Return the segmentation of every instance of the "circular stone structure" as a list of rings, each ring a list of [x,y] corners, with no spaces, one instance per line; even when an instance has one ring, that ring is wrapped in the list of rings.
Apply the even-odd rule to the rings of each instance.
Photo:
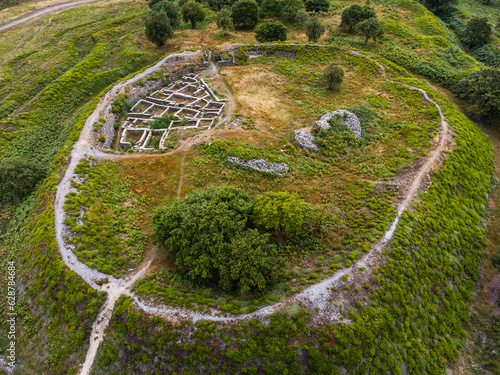
[[[356,138],[361,138],[361,125],[358,117],[354,114],[346,110],[341,110],[341,109],[326,114],[319,120],[315,122],[313,126],[315,129],[319,128],[326,129],[330,128],[329,120],[336,116],[340,116],[345,124],[346,124],[348,128],[352,130]]]

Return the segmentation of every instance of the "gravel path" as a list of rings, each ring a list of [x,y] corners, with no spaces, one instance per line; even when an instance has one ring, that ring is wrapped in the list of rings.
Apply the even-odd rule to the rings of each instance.
[[[80,1],[75,1],[63,3],[46,7],[38,10],[22,17],[16,20],[0,26],[0,32],[10,28],[24,23],[35,18],[52,13],[56,13],[67,9],[73,7],[87,3],[94,2],[98,0],[78,0]]]
[[[107,292],[108,297],[106,302],[93,325],[89,348],[80,374],[85,375],[89,374],[99,346],[104,339],[104,333],[109,323],[117,299],[122,295],[130,296],[142,310],[148,313],[159,315],[172,320],[188,320],[192,321],[205,320],[224,322],[255,318],[267,321],[268,315],[279,310],[285,306],[300,302],[309,307],[319,307],[319,315],[328,313],[327,305],[331,294],[330,288],[338,285],[344,275],[353,275],[362,266],[367,268],[366,272],[370,272],[375,258],[379,256],[386,245],[393,236],[395,229],[402,214],[409,206],[422,184],[423,179],[434,169],[436,162],[440,157],[446,141],[450,136],[448,125],[438,104],[432,100],[424,90],[410,86],[405,86],[411,89],[421,91],[425,98],[439,109],[441,120],[441,126],[438,145],[419,170],[410,188],[406,193],[405,197],[398,207],[397,215],[380,241],[362,258],[354,266],[340,270],[330,277],[312,286],[307,288],[283,302],[260,309],[252,313],[235,316],[216,316],[216,310],[208,314],[179,308],[150,306],[139,299],[131,290],[135,282],[144,276],[151,264],[153,258],[134,275],[128,275],[121,279],[116,279],[110,275],[104,274],[88,267],[79,261],[69,247],[64,242],[65,219],[64,205],[65,197],[71,190],[71,181],[74,177],[74,170],[77,164],[84,158],[89,156],[99,159],[114,159],[131,157],[127,155],[110,155],[92,148],[90,142],[93,123],[97,121],[100,113],[105,107],[111,104],[118,94],[126,85],[133,84],[143,77],[158,69],[169,59],[179,56],[192,56],[201,52],[197,51],[169,55],[150,68],[128,80],[117,84],[106,94],[86,122],[80,136],[71,153],[71,161],[64,176],[57,189],[56,199],[54,204],[56,237],[59,249],[66,265],[81,276],[85,281],[95,289]],[[102,286],[97,285],[97,281],[102,280],[107,277],[109,282]],[[140,155],[145,158],[150,156]]]

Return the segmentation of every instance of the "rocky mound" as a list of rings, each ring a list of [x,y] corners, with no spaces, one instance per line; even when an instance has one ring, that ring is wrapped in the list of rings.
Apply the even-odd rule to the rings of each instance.
[[[295,141],[299,147],[312,151],[318,151],[318,147],[317,146],[314,142],[314,137],[309,133],[300,130],[296,130],[295,133]]]
[[[356,138],[361,138],[361,125],[359,120],[357,116],[349,111],[343,110],[337,110],[326,114],[319,120],[314,123],[313,127],[316,128],[329,129],[330,125],[328,121],[339,114],[343,121],[348,127],[348,128],[352,130]]]
[[[247,161],[237,157],[230,156],[227,158],[227,162],[238,166],[253,169],[262,172],[271,173],[269,174],[277,175],[281,177],[288,173],[289,169],[288,165],[284,163],[272,163],[267,161],[263,159],[251,159]]]

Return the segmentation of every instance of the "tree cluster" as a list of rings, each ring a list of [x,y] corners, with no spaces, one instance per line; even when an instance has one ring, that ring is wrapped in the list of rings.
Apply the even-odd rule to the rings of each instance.
[[[179,7],[174,3],[167,0],[151,0],[148,4],[151,10],[146,17],[145,22],[145,33],[148,40],[160,47],[162,47],[173,35],[173,30],[179,28],[180,22]]]
[[[365,43],[366,45],[371,37],[375,41],[383,35],[383,30],[377,18],[375,10],[367,5],[362,6],[355,4],[342,11],[340,28],[348,28],[351,33],[354,29],[357,34],[362,35],[365,39]]]

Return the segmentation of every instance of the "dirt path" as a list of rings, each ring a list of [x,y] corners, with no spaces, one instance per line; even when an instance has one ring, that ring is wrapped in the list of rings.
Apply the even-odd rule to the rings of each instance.
[[[62,11],[73,7],[87,3],[98,1],[99,0],[78,0],[80,1],[75,1],[58,4],[46,7],[35,11],[20,18],[16,20],[0,26],[0,32],[10,28],[24,23],[41,16]]]
[[[78,260],[70,247],[66,245],[64,240],[65,228],[64,221],[65,217],[64,206],[65,197],[71,190],[71,183],[76,165],[84,158],[90,156],[99,159],[125,159],[131,157],[160,157],[176,152],[184,152],[181,162],[181,172],[177,196],[181,197],[185,152],[190,146],[217,133],[217,129],[209,129],[194,140],[190,140],[173,151],[157,155],[125,155],[109,154],[93,149],[90,143],[92,126],[106,106],[110,105],[122,89],[127,85],[136,83],[140,79],[160,68],[168,59],[201,53],[197,51],[169,55],[150,68],[128,80],[117,84],[107,93],[87,120],[78,141],[71,152],[71,161],[58,187],[54,206],[56,238],[62,257],[67,266],[76,272],[93,288],[107,292],[107,300],[93,325],[90,341],[90,346],[80,373],[86,375],[90,373],[98,349],[104,338],[104,333],[109,323],[117,299],[122,295],[130,296],[140,308],[149,313],[161,316],[167,319],[179,321],[184,320],[236,321],[253,318],[267,320],[269,314],[277,311],[291,304],[300,303],[304,304],[309,308],[319,308],[318,317],[326,317],[331,321],[338,317],[337,313],[329,307],[332,297],[331,288],[339,286],[343,276],[353,277],[359,272],[359,267],[365,267],[365,275],[371,272],[386,245],[393,236],[396,227],[402,214],[410,205],[425,180],[433,170],[437,169],[441,155],[446,143],[451,137],[448,125],[439,105],[429,97],[426,91],[412,86],[405,86],[411,89],[420,91],[428,101],[438,108],[441,118],[441,128],[434,143],[435,147],[416,174],[411,185],[406,191],[397,211],[396,217],[380,241],[373,246],[371,250],[352,267],[345,268],[319,283],[307,288],[283,302],[260,309],[252,313],[236,316],[217,316],[215,310],[208,314],[184,309],[165,306],[151,306],[139,299],[131,290],[135,282],[145,276],[154,259],[151,259],[133,275],[127,275],[121,280],[89,268]],[[229,95],[227,108],[234,108],[234,99]],[[106,278],[110,281],[101,287],[96,282]],[[218,74],[217,68],[213,66],[208,73]],[[385,74],[385,68],[378,63],[381,73]],[[357,53],[353,53],[369,59],[370,57]],[[228,118],[227,114],[222,119]]]

